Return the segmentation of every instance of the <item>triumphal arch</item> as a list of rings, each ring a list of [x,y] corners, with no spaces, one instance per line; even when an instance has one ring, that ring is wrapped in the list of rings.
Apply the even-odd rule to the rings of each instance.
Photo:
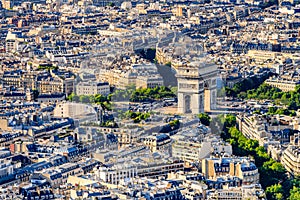
[[[176,75],[178,83],[178,113],[188,113],[197,114],[203,112],[208,112],[216,108],[217,92],[217,85],[218,69],[217,65],[213,63],[208,63],[201,60],[187,63],[177,63],[176,68]]]

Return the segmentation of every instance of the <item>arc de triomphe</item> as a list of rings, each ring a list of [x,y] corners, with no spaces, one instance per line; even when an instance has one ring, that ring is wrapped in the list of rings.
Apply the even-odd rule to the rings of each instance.
[[[208,112],[211,110],[216,108],[217,89],[216,88],[216,79],[218,76],[218,70],[217,65],[211,63],[211,64],[199,61],[186,64],[178,65],[176,68],[176,75],[178,83],[178,113],[188,113],[197,114],[203,112]]]

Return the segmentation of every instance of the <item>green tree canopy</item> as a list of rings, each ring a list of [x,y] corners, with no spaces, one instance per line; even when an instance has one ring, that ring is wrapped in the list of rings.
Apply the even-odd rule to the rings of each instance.
[[[209,126],[210,125],[211,117],[206,113],[201,113],[198,115],[198,119],[199,118],[201,123],[206,126]]]

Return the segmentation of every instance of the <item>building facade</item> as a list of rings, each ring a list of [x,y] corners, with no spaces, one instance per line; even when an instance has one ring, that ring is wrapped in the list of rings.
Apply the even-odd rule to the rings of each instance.
[[[210,179],[215,179],[219,176],[226,176],[228,175],[237,177],[241,179],[243,185],[258,184],[259,182],[259,174],[258,169],[254,163],[247,159],[243,158],[207,158],[203,160],[202,161],[202,172],[205,176],[205,178]]]
[[[81,82],[76,85],[76,94],[79,95],[97,95],[95,94],[108,95],[110,92],[110,87],[108,82],[93,82],[89,81],[91,82]]]
[[[277,79],[271,78],[267,80],[266,79],[265,83],[273,87],[276,87],[285,92],[293,91],[297,88],[295,87],[300,84],[299,80],[289,80],[281,79],[275,78]]]
[[[299,176],[300,174],[300,143],[299,138],[300,140],[300,134],[296,134],[293,136],[291,136],[291,141],[290,145],[288,145],[287,149],[284,150],[282,155],[281,160],[282,163],[289,173],[294,174],[292,175]]]

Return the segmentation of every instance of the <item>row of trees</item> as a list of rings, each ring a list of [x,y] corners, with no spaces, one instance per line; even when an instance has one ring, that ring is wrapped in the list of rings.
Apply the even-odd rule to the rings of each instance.
[[[294,110],[290,110],[285,108],[269,107],[267,113],[267,115],[284,115],[289,116],[293,117],[291,116],[296,116],[296,111]],[[263,114],[261,109],[258,109],[253,112],[255,114]]]
[[[126,112],[119,115],[120,118],[127,119],[133,119],[134,123],[139,123],[143,120],[145,120],[149,118],[150,117],[150,113],[134,112],[130,110],[126,111]]]
[[[175,88],[170,88],[163,86],[159,87],[151,88],[144,88],[136,89],[133,87],[129,87],[125,90],[118,90],[120,89],[115,90],[112,94],[107,95],[107,96],[99,94],[93,95],[75,95],[74,93],[70,94],[67,98],[69,101],[85,103],[94,103],[99,104],[104,108],[110,110],[111,110],[111,102],[125,101],[138,102],[148,101],[155,100],[159,100],[165,98],[172,98],[176,97],[175,92],[176,92]]]
[[[262,146],[259,146],[259,143],[255,140],[249,139],[244,136],[235,126],[235,117],[231,115],[225,116],[219,116],[217,119],[220,124],[224,123],[223,130],[221,134],[222,138],[227,141],[232,145],[234,155],[241,156],[251,156],[255,159],[255,163],[258,168],[260,175],[260,182],[262,186],[266,191],[267,199],[285,199],[294,200],[299,199],[300,191],[299,185],[300,183],[300,179],[296,178],[292,180],[287,177],[286,171],[283,165],[270,157]]]
[[[99,94],[93,95],[75,95],[75,93],[72,93],[66,98],[70,101],[74,102],[89,103],[95,103],[101,105],[103,109],[110,110],[112,109],[111,100],[111,95],[106,96],[104,95]]]
[[[266,99],[270,100],[274,100],[274,102],[278,104],[282,104],[288,106],[289,111],[290,110],[297,110],[300,106],[300,86],[297,86],[295,90],[294,91],[284,92],[282,91],[278,88],[270,86],[264,83],[259,86],[259,87],[255,89],[249,90],[246,92],[240,92],[240,94],[238,94],[238,97],[244,99],[255,99],[262,100]]]
[[[172,98],[177,96],[175,94],[170,88],[163,86],[159,87],[151,88],[143,88],[137,89],[131,94],[130,101],[134,102],[138,102],[150,100],[159,100],[165,98]]]
[[[276,114],[283,115],[296,116],[296,112],[293,110],[285,109],[285,108],[269,107],[268,110],[267,114],[272,115]]]
[[[237,95],[241,93],[241,92],[245,92],[254,88],[255,88],[259,87],[262,83],[272,75],[272,73],[268,73],[266,74],[265,74],[261,77],[259,77],[255,76],[244,79],[242,81],[235,84],[234,85],[232,88],[226,87],[220,92],[226,94],[226,96],[237,97]]]

